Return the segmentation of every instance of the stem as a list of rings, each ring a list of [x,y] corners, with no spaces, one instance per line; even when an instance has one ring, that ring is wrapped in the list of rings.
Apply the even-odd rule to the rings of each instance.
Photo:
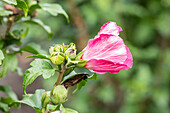
[[[62,80],[62,78],[64,74],[64,70],[61,70],[59,73],[59,74],[56,84],[55,82],[55,86],[60,85],[60,84]]]
[[[61,82],[65,71],[66,70],[63,64],[61,67],[62,69],[59,73],[59,74],[56,84],[55,82],[55,86],[60,85]]]

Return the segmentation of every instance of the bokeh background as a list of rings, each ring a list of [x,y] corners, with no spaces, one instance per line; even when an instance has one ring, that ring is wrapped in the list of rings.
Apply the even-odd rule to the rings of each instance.
[[[69,99],[64,106],[72,108],[82,113],[169,113],[170,111],[170,69],[170,0],[48,0],[49,3],[57,3],[61,4],[69,16],[70,20],[69,24],[62,14],[54,17],[47,13],[39,11],[37,18],[41,18],[44,23],[50,26],[54,34],[53,39],[48,39],[45,31],[37,26],[32,26],[27,37],[22,40],[23,44],[27,44],[31,42],[37,43],[41,45],[42,49],[48,51],[48,48],[54,44],[60,44],[64,43],[68,45],[71,41],[77,44],[77,48],[80,52],[85,47],[89,39],[94,37],[98,32],[103,24],[109,21],[113,21],[117,23],[117,25],[121,26],[123,30],[120,34],[126,44],[129,48],[133,56],[133,68],[128,70],[122,71],[117,74],[106,73],[105,75],[98,75],[98,80],[89,80],[86,86],[82,88],[82,90],[74,94],[70,93]],[[23,92],[22,89],[22,78],[16,75],[14,76],[11,72],[8,76],[0,80],[0,84],[5,84],[10,85],[20,98]],[[50,90],[55,82],[55,77],[44,81],[40,76],[32,85],[28,86],[28,92],[33,92],[39,88],[45,88],[46,90]],[[24,59],[29,54],[24,52],[23,56],[18,56],[20,59],[20,66],[24,70],[29,67],[30,59]],[[31,113],[36,112],[23,104],[21,110],[12,109],[14,113],[24,112],[27,113]],[[47,2],[46,0],[41,0],[41,2]],[[75,88],[70,88],[70,92]],[[11,77],[13,79],[9,82]],[[14,86],[15,83],[18,86]]]

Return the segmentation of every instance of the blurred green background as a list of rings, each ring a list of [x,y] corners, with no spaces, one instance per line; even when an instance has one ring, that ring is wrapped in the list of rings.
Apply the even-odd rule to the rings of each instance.
[[[51,27],[54,34],[53,38],[50,41],[45,31],[37,26],[31,27],[28,36],[22,40],[24,44],[31,42],[39,43],[43,49],[48,51],[48,47],[58,43],[60,44],[64,43],[68,45],[71,41],[77,43],[77,48],[81,51],[86,46],[88,39],[93,38],[98,32],[103,24],[109,21],[113,21],[117,23],[117,25],[122,27],[123,31],[119,33],[121,38],[122,37],[125,43],[129,48],[133,56],[133,68],[128,70],[122,71],[117,74],[106,73],[105,75],[98,75],[98,80],[89,80],[88,84],[80,91],[74,94],[70,93],[69,100],[65,104],[66,107],[72,108],[82,113],[170,113],[170,107],[169,89],[170,83],[170,35],[170,0],[48,0],[49,3],[58,3],[63,6],[70,18],[70,23],[67,22],[63,15],[59,15],[54,17],[47,13],[39,11],[37,18],[41,18],[43,22]],[[54,78],[47,80],[43,80],[42,84],[47,90],[51,89],[55,79]],[[41,2],[47,2],[46,0],[41,0]],[[74,89],[73,87],[70,92]]]

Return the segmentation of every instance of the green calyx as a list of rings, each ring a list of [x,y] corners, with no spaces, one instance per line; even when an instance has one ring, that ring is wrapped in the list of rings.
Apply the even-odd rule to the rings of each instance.
[[[51,102],[56,105],[57,104],[61,104],[67,101],[67,96],[68,92],[66,88],[62,85],[57,85],[59,86],[54,86],[50,94]]]
[[[61,65],[64,61],[65,59],[65,55],[63,53],[59,52],[53,52],[53,53],[50,58],[53,64],[57,65]]]

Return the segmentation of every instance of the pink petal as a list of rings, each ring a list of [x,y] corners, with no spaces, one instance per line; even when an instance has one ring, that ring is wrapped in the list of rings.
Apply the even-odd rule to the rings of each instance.
[[[96,37],[95,35],[95,38],[99,38],[99,35],[102,34],[108,34],[118,36],[120,31],[122,31],[122,28],[118,26],[117,25],[115,22],[107,22],[109,23],[105,23],[101,28],[101,29],[97,35]]]
[[[119,36],[115,36],[111,35],[101,34],[99,38],[91,39],[89,41],[84,53],[82,57],[82,59],[86,60],[95,59],[100,60],[98,59],[103,59],[111,61],[117,63],[124,63],[127,58],[127,52],[126,47],[123,41]]]
[[[126,66],[128,65],[116,63],[106,60],[102,59],[100,60],[92,59],[90,60],[89,60],[85,66],[85,68],[91,69],[96,72],[102,74],[107,73],[105,72],[109,72],[115,74],[119,72],[121,70],[127,70],[129,67]]]
[[[130,68],[132,68],[133,63],[133,59],[130,51],[128,47],[126,45],[127,57],[127,58],[124,63],[125,64]]]

